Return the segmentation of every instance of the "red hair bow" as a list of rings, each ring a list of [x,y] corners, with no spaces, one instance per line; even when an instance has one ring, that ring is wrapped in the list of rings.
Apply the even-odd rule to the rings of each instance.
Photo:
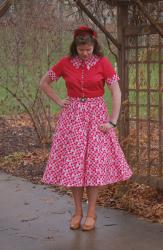
[[[79,35],[84,36],[88,35],[88,34],[93,36],[95,39],[97,37],[97,33],[92,29],[86,26],[81,26],[75,30],[74,33],[74,38]]]

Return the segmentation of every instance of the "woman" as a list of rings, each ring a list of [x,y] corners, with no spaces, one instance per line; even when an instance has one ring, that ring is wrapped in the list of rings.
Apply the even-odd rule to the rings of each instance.
[[[99,186],[110,184],[128,179],[133,174],[127,163],[124,155],[120,146],[114,130],[119,116],[121,101],[121,94],[118,82],[119,78],[108,59],[102,55],[97,39],[97,35],[95,31],[86,26],[82,26],[74,31],[74,39],[70,48],[70,56],[64,57],[47,72],[41,80],[40,85],[41,89],[57,104],[62,108],[57,124],[47,165],[42,180],[46,184],[58,185],[71,188],[75,205],[75,212],[71,219],[70,226],[71,230],[80,228],[81,222],[83,216],[82,203],[83,190],[85,186],[88,196],[88,209],[86,219],[81,229],[88,231],[95,228],[96,218],[96,214],[95,210],[98,191]],[[57,81],[60,77],[64,78],[67,90],[67,97],[62,100],[55,92],[50,85],[52,81]],[[104,100],[104,86],[106,82],[112,94],[112,114],[108,115],[107,107]]]

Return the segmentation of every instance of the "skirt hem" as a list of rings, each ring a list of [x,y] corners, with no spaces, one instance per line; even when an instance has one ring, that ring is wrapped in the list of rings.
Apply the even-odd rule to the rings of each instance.
[[[111,181],[105,183],[101,183],[92,185],[93,184],[87,185],[66,185],[59,183],[50,182],[43,180],[41,180],[42,183],[48,185],[63,187],[67,188],[74,187],[86,187],[93,186],[95,187],[100,186],[104,186],[113,184],[128,180],[129,179],[132,177],[132,174],[119,180]]]

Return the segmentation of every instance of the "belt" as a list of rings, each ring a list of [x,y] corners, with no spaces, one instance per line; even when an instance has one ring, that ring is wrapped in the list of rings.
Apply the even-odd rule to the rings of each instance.
[[[81,97],[80,100],[81,102],[85,102],[87,99],[87,97]]]
[[[85,102],[90,98],[91,99],[95,97],[84,97],[86,96],[82,97],[78,97],[68,96],[71,98],[79,98],[80,103],[81,102]],[[102,98],[104,96],[96,96],[96,98],[100,98],[101,97]]]

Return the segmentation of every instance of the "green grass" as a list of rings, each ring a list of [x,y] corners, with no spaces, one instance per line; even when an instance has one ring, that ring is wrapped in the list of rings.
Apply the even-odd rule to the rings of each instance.
[[[33,99],[40,79],[42,74],[35,74],[28,71],[28,67],[21,65],[19,70],[20,78],[25,78],[23,86],[27,89],[25,91],[29,97]],[[0,93],[0,97],[1,107],[0,114],[6,114],[23,112],[24,111],[13,97],[6,93],[6,91],[0,88],[1,89]],[[65,84],[63,79],[61,78],[59,81],[53,84],[53,87],[61,98],[66,98],[66,89]],[[151,88],[158,88],[158,66],[154,65],[151,71],[150,84]],[[140,73],[139,86],[140,89],[146,89],[147,85],[146,70],[144,65],[141,69],[142,75]],[[136,71],[134,67],[132,67],[129,72],[130,88],[135,88],[136,86],[135,82],[136,76]],[[111,95],[106,85],[105,87],[105,93],[104,97],[108,105],[109,112],[111,112]],[[138,96],[140,104],[147,104],[147,92],[139,92]],[[136,103],[137,96],[135,91],[129,91],[129,99],[130,103]],[[158,104],[158,93],[150,93],[150,99],[152,104]],[[59,111],[59,106],[50,101],[51,108],[54,113]],[[147,113],[146,107],[140,107],[140,116],[146,117]],[[21,82],[18,90],[19,96],[23,96],[22,93],[25,89],[22,89]],[[133,106],[131,109],[131,116],[136,116],[136,110]],[[10,68],[10,76],[13,76],[16,69],[14,68]],[[8,80],[8,84],[13,91],[15,85]],[[41,71],[46,72],[47,68],[46,62],[43,66],[44,70]],[[3,78],[4,76],[5,72],[3,72]],[[154,112],[157,117],[156,111]],[[1,71],[2,73],[2,68]]]
[[[18,85],[17,93],[20,98],[22,98],[25,103],[27,103],[29,98],[34,99],[35,94],[37,90],[39,82],[41,78],[47,70],[63,56],[69,53],[69,43],[67,42],[62,44],[62,53],[57,52],[53,49],[51,50],[50,57],[51,62],[52,63],[48,64],[46,45],[43,51],[39,51],[39,55],[34,57],[33,52],[31,47],[28,47],[30,39],[28,39],[26,46],[25,44],[25,49],[19,49],[19,62],[18,67],[15,60],[9,50],[3,50],[1,54],[1,62],[2,67],[0,67],[0,77],[1,75],[0,84],[0,105],[1,103],[0,115],[7,114],[15,114],[23,112],[24,110],[17,101],[17,100],[4,90],[2,87],[6,84],[14,93]],[[53,87],[61,98],[66,98],[66,89],[65,84],[62,78],[59,81],[53,84]],[[50,100],[50,105],[53,113],[58,112],[60,108],[54,103]],[[105,97],[106,97],[106,101],[111,100],[108,92],[107,87]],[[114,58],[110,54],[109,58],[114,64]],[[68,39],[68,35],[65,33],[65,40]],[[23,92],[27,97],[27,101],[23,96]],[[12,45],[12,42],[10,40],[10,45]]]
[[[16,91],[17,82],[19,82],[18,91],[17,89],[18,96],[22,97],[24,102],[27,103],[29,98],[33,99],[37,90],[40,79],[47,70],[64,55],[68,54],[69,50],[69,45],[71,41],[70,33],[64,33],[64,42],[62,45],[62,52],[59,53],[58,50],[53,43],[53,37],[56,45],[55,34],[51,34],[48,32],[44,34],[37,32],[35,34],[31,34],[29,29],[25,35],[24,39],[25,43],[23,48],[20,47],[18,51],[13,49],[17,48],[13,30],[10,35],[2,29],[0,32],[1,43],[5,43],[8,38],[8,43],[6,49],[0,51],[1,56],[0,67],[0,85],[6,85],[14,91]],[[15,114],[25,111],[13,97],[0,87],[0,103],[1,107],[0,111],[0,115],[5,114]],[[139,80],[138,83],[140,89],[147,88],[147,84],[149,84],[149,80],[147,77],[147,66],[140,63],[138,67]],[[158,64],[150,64],[150,87],[154,88],[158,88],[159,75],[158,72]],[[137,95],[133,91],[129,91],[129,101],[132,103],[136,103],[137,98],[139,98],[139,103],[147,105],[147,93],[144,92]],[[66,87],[63,79],[59,79],[59,81],[53,84],[53,87],[61,98],[66,98]],[[129,68],[129,88],[136,88],[136,67],[132,64]],[[106,85],[105,88],[105,100],[108,105],[109,112],[111,112],[111,95]],[[103,49],[105,56],[108,56],[114,67],[115,59],[112,54],[109,54],[107,46]],[[150,97],[152,104],[158,104],[158,93],[152,93]],[[61,109],[56,104],[50,101],[52,112],[57,112]],[[140,107],[140,112],[141,116],[146,116],[147,112],[146,107]],[[41,39],[42,43],[35,44],[35,47],[30,47],[34,39]],[[143,55],[146,60],[146,51],[140,51],[139,54],[140,60]],[[158,59],[158,54],[156,53],[151,54],[151,60]],[[136,109],[133,107],[130,112],[132,117],[136,115]],[[16,53],[19,52],[19,65],[17,68],[16,59]],[[48,42],[48,52],[51,54],[49,59],[51,63],[49,65],[47,54],[47,40]],[[27,100],[23,98],[24,91],[27,96]],[[134,60],[134,52],[131,58],[128,59]],[[153,114],[157,112],[152,111]]]
[[[129,103],[134,104],[140,105],[139,110],[139,117],[142,118],[147,119],[148,114],[151,118],[156,119],[158,119],[158,110],[159,108],[150,107],[150,110],[147,110],[147,104],[152,105],[158,105],[159,103],[159,65],[155,63],[156,64],[149,64],[147,67],[147,64],[141,64],[141,62],[138,66],[138,79],[136,82],[136,66],[134,65],[130,65],[128,71],[129,69],[129,89],[137,89],[137,91],[131,90],[129,92]],[[130,107],[130,117],[136,117],[136,107]],[[150,91],[149,95],[148,93],[148,88],[156,90],[156,92],[154,91]],[[148,69],[150,73],[148,77]]]

